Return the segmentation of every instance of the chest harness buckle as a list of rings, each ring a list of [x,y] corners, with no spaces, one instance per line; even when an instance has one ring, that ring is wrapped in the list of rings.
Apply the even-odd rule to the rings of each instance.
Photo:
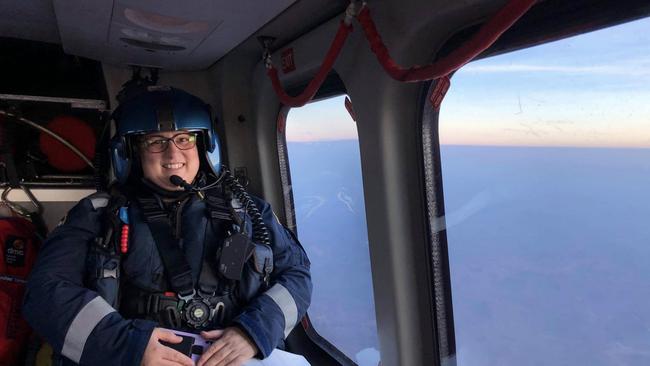
[[[223,325],[235,304],[233,291],[234,285],[234,279],[218,279],[210,263],[210,259],[219,261],[216,245],[208,240],[204,241],[201,269],[196,289],[193,284],[192,271],[183,251],[183,238],[173,228],[172,221],[169,215],[163,208],[159,200],[154,197],[138,197],[137,200],[157,247],[165,269],[170,286],[178,300],[177,305],[174,311],[178,313],[183,324],[190,328],[197,329],[204,329],[212,324]],[[225,205],[226,201],[222,200],[218,206],[212,199],[208,207],[213,228],[216,220],[222,224],[224,220],[232,222],[230,212],[231,208]],[[239,248],[245,252],[241,257],[241,267],[251,254],[252,243],[247,239],[245,248]],[[184,205],[190,198],[180,202],[176,212],[178,221]],[[176,327],[179,324],[170,324]]]

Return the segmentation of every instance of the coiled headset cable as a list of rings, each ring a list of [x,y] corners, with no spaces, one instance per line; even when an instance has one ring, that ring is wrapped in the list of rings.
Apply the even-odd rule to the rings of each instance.
[[[222,172],[217,181],[204,187],[199,188],[195,187],[188,183],[180,177],[176,175],[170,176],[170,182],[175,185],[182,187],[185,191],[201,193],[213,187],[221,181],[231,191],[233,195],[243,206],[251,219],[253,230],[253,241],[256,243],[270,246],[270,235],[267,227],[257,206],[243,186],[237,180],[225,166],[222,166]]]
[[[222,166],[222,177],[223,175],[225,185],[231,190],[235,198],[239,200],[244,207],[247,213],[251,218],[253,229],[253,241],[260,244],[270,245],[270,236],[259,209],[245,189],[230,172],[227,167]]]

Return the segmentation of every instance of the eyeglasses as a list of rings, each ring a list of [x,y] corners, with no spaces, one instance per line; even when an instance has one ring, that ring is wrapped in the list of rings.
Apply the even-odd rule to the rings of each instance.
[[[196,144],[196,140],[197,134],[184,132],[185,133],[180,133],[168,138],[156,135],[143,138],[140,143],[149,153],[161,153],[168,149],[171,140],[177,148],[181,150],[188,150],[193,148]]]

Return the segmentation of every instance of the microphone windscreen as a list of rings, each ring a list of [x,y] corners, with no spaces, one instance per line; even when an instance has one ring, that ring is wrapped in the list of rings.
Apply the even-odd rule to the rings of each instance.
[[[177,175],[171,175],[169,179],[171,183],[177,186],[184,187],[184,184],[182,184],[186,182],[179,176]]]

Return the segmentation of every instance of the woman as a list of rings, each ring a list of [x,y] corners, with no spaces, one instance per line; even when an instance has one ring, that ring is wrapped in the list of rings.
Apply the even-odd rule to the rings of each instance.
[[[61,364],[126,365],[194,365],[193,359],[172,348],[183,349],[185,340],[177,335],[180,331],[199,334],[204,341],[212,342],[198,359],[198,365],[240,365],[254,356],[265,358],[277,347],[282,347],[283,340],[307,311],[312,290],[307,256],[293,235],[277,221],[268,203],[248,195],[220,164],[218,143],[207,106],[196,97],[175,88],[149,87],[124,99],[114,114],[117,130],[111,150],[113,168],[118,183],[112,194],[98,193],[82,200],[69,212],[65,221],[52,232],[43,247],[29,281],[23,311],[26,319],[53,347]]]

